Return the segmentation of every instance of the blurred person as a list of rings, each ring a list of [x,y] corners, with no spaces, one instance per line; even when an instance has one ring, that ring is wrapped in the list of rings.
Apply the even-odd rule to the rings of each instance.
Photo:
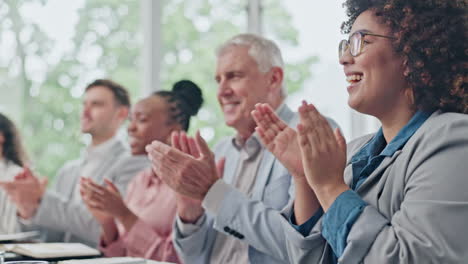
[[[21,172],[27,161],[26,153],[23,147],[19,132],[13,122],[8,117],[1,113],[0,114],[0,181],[10,181],[14,179],[14,176]],[[0,234],[7,234],[16,232],[18,230],[16,214],[16,208],[14,204],[7,195],[4,190],[0,189]]]
[[[159,173],[163,180],[178,193],[177,215],[174,233],[176,250],[184,263],[283,263],[269,252],[264,250],[262,246],[251,247],[245,237],[261,226],[274,229],[276,224],[267,218],[259,218],[267,208],[280,211],[293,197],[294,188],[291,184],[291,175],[278,160],[261,145],[255,129],[255,123],[250,114],[256,103],[269,103],[287,123],[295,124],[297,117],[284,102],[286,91],[284,84],[284,65],[281,53],[275,43],[262,37],[251,34],[241,34],[233,37],[220,46],[217,52],[217,61],[215,79],[218,84],[217,98],[223,112],[225,123],[235,129],[236,135],[221,140],[214,148],[213,154],[198,132],[193,141],[197,143],[199,156],[190,151],[190,146],[186,144],[171,147],[160,142],[153,142],[147,149],[155,171]],[[254,201],[259,201],[260,205],[253,207],[248,206]],[[224,170],[221,168],[225,157]],[[215,158],[218,163],[218,170],[215,162]]]
[[[148,168],[141,171],[130,183],[124,199],[115,185],[110,181],[105,179],[106,186],[97,185],[92,179],[81,178],[81,192],[83,199],[101,226],[101,236],[100,249],[107,257],[126,256],[140,257],[160,261],[179,262],[172,241],[172,226],[174,222],[176,211],[176,195],[161,179],[157,172],[153,172],[149,165]],[[133,108],[131,112],[131,120],[127,130],[131,140],[132,152],[146,154],[145,146],[156,140],[170,145],[171,139],[171,133],[177,131],[187,131],[189,127],[190,116],[196,115],[203,102],[202,93],[198,86],[189,80],[183,80],[174,84],[172,91],[159,91],[146,98],[139,101]]]
[[[91,144],[84,149],[80,158],[66,163],[57,173],[54,186],[47,190],[39,178],[27,169],[15,177],[15,181],[4,186],[12,199],[16,204],[23,230],[40,228],[46,232],[46,241],[81,242],[95,247],[99,240],[99,224],[88,211],[82,200],[79,190],[79,178],[84,177],[89,177],[100,183],[106,178],[113,182],[123,194],[131,178],[139,171],[148,166],[148,160],[146,156],[139,153],[129,153],[125,143],[116,138],[117,131],[128,117],[130,102],[127,90],[122,86],[110,80],[97,79],[86,87],[83,99],[83,107],[81,115],[81,132],[91,134]]]
[[[468,216],[468,194],[465,189],[468,184],[468,103],[466,64],[467,1],[349,0],[344,3],[350,20],[344,22],[344,31],[350,34],[348,39],[341,42],[339,48],[339,61],[342,65],[348,82],[348,103],[354,110],[377,117],[383,126],[375,133],[356,139],[347,145],[339,131],[333,131],[314,106],[305,102],[299,109],[300,119],[297,132],[290,128],[266,105],[258,105],[254,114],[262,140],[282,162],[302,171],[307,184],[296,184],[296,198],[293,205],[284,210],[285,219],[272,209],[261,217],[279,219],[277,228],[283,231],[284,237],[269,240],[271,230],[258,230],[251,239],[264,241],[265,248],[282,256],[291,263],[464,263],[468,258],[468,231],[465,227]],[[276,148],[285,139],[298,142],[280,150]]]

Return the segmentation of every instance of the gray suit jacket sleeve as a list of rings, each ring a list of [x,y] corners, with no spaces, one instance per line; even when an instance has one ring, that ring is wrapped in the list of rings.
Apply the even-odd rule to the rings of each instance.
[[[50,190],[45,193],[40,206],[33,220],[34,224],[51,229],[70,233],[84,240],[97,244],[99,240],[100,230],[100,226],[86,207],[84,203],[75,201],[59,194],[58,192]],[[133,158],[125,156],[114,162],[118,164],[112,168],[109,172],[105,173],[104,177],[109,178],[116,185],[123,195],[129,182],[138,172],[147,167],[147,163],[135,162]],[[66,184],[71,184],[65,181],[66,175],[62,175],[68,171],[64,169],[58,179],[55,190],[59,190]]]
[[[186,263],[201,263],[199,264],[209,263],[209,259],[211,255],[211,251],[215,242],[216,234],[213,228],[213,218],[206,213],[203,215],[204,219],[196,231],[191,234],[187,236],[183,236],[179,229],[177,224],[174,222],[173,235],[174,245],[176,250],[181,258]],[[214,147],[214,153],[218,153],[221,146],[225,144],[225,141],[222,141]]]
[[[447,114],[434,117],[430,118],[426,122],[407,144],[396,159],[385,169],[382,177],[367,191],[373,195],[361,194],[370,205],[366,207],[352,227],[347,238],[347,245],[343,254],[339,259],[339,263],[464,263],[468,257],[466,246],[468,242],[468,230],[465,223],[468,218],[468,193],[465,189],[468,184],[468,120],[467,115]],[[322,256],[326,255],[325,250],[330,250],[329,246],[317,246],[325,243],[320,234],[320,221],[307,237],[304,237],[291,228],[287,229],[288,244],[287,248],[291,263],[329,263]]]
[[[184,237],[181,233],[176,223],[175,222],[173,231],[174,241],[174,245],[179,255],[184,261],[184,263],[189,263],[200,264],[209,263],[209,259],[213,245],[215,241],[216,233],[211,229],[212,225],[213,219],[205,214],[203,221],[196,231],[188,236]]]
[[[224,190],[225,195],[220,209],[215,215],[214,227],[219,231],[223,232],[223,227],[228,226],[237,231],[245,236],[245,240],[248,244],[256,249],[281,261],[288,261],[287,247],[285,235],[288,229],[292,229],[287,219],[279,212],[291,207],[294,199],[294,183],[291,179],[287,185],[279,180],[278,186],[270,186],[270,195],[276,195],[274,189],[277,187],[281,188],[288,186],[288,194],[289,194],[285,208],[273,208],[265,205],[264,201],[259,201],[254,199],[250,199],[233,187],[229,186]],[[283,166],[279,166],[279,161],[277,165],[273,166],[273,170],[277,170],[281,174],[286,175],[290,178],[288,171]],[[332,119],[326,118],[333,129],[339,127]],[[289,126],[294,126],[299,119],[294,118],[289,121]]]

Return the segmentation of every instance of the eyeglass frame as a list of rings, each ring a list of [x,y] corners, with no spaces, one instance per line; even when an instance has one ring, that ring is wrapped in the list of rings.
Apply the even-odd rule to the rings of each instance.
[[[361,36],[359,44],[359,49],[356,55],[355,55],[350,51],[351,56],[356,57],[360,55],[364,46],[364,38],[366,35],[380,37],[390,39],[396,39],[395,37],[382,35],[364,31],[358,31],[354,33],[347,39],[344,39],[339,42],[339,58],[341,58],[346,52],[350,47],[350,40],[355,34],[359,34]],[[341,47],[342,43],[346,43],[346,50],[342,51]]]

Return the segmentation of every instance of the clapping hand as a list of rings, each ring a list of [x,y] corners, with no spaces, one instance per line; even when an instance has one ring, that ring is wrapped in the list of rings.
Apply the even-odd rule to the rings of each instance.
[[[257,125],[256,130],[263,144],[288,170],[294,178],[296,182],[304,180],[304,171],[300,154],[299,146],[297,140],[297,132],[280,119],[268,104],[257,104],[254,111],[252,111],[252,115]]]
[[[177,205],[177,209],[178,215],[183,222],[190,223],[194,223],[204,213],[204,209],[202,208],[200,200],[193,199],[184,195],[176,193]],[[171,138],[172,146],[179,150],[196,158],[200,158],[200,151],[195,141],[195,139],[186,135],[185,132],[172,132]],[[224,166],[225,159],[223,157],[217,164],[218,174],[222,177]]]
[[[299,109],[300,121],[298,125],[299,145],[306,178],[308,183],[315,193],[324,211],[326,211],[339,194],[350,188],[345,184],[343,176],[346,163],[346,143],[344,138],[338,128],[333,131],[326,119],[322,116],[312,104],[308,104],[304,101],[302,105]]]
[[[39,206],[40,201],[45,192],[48,181],[47,178],[39,178],[33,174],[33,173],[27,166],[23,170],[14,177],[13,181],[4,182],[0,182],[0,187],[2,187],[13,202],[17,206],[18,214],[24,219],[29,219],[33,217],[36,211]]]
[[[193,143],[183,146],[188,147],[187,151],[190,151],[190,144],[195,145],[199,152],[199,156],[195,157],[190,154],[176,148],[167,145],[158,141],[153,141],[150,145],[146,146],[146,150],[151,161],[154,172],[170,187],[177,192],[188,197],[201,201],[211,187],[221,176],[218,172],[216,167],[214,155],[209,148],[207,144],[200,135],[198,131]]]

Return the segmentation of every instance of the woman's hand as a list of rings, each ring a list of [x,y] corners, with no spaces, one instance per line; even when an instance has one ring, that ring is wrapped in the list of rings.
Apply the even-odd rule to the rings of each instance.
[[[104,225],[114,220],[113,216],[110,215],[104,211],[97,209],[94,206],[93,208],[94,202],[91,198],[92,195],[94,191],[92,186],[88,183],[93,181],[90,178],[82,177],[80,179],[80,193],[83,200],[86,206],[91,213],[97,221],[103,225]]]
[[[92,213],[100,222],[109,221],[109,217],[115,218],[123,224],[126,230],[129,230],[137,220],[137,218],[126,205],[116,186],[109,180],[105,179],[106,186],[102,186],[95,183],[93,180],[83,178],[81,185],[82,187],[82,193],[83,199]]]
[[[326,211],[340,194],[350,188],[345,184],[343,176],[346,163],[346,142],[338,128],[333,132],[327,121],[317,110],[312,104],[308,104],[304,101],[302,105],[299,109],[300,119],[298,126],[299,135],[298,140],[302,157],[302,161],[304,165],[305,175],[310,186],[314,191],[324,211]]]

